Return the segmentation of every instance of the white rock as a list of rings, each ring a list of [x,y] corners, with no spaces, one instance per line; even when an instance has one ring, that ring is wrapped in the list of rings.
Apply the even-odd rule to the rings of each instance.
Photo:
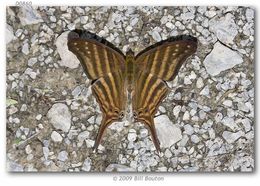
[[[223,114],[219,112],[218,112],[215,117],[215,121],[218,122],[220,122],[222,120],[223,116]]]
[[[68,158],[68,153],[65,151],[61,151],[60,153],[59,151],[58,158],[57,156],[58,160],[65,162],[63,161],[66,161]]]
[[[172,154],[170,150],[168,149],[166,149],[164,154],[166,158],[168,158],[172,157]]]
[[[194,133],[194,129],[190,124],[186,124],[184,127],[184,133],[189,134],[187,135],[192,135]]]
[[[133,28],[132,26],[128,25],[126,28],[126,30],[130,32]]]
[[[43,153],[45,160],[47,160],[49,155],[49,148],[47,147],[43,147]]]
[[[27,43],[25,43],[22,48],[22,52],[26,55],[30,54],[29,53],[29,44]]]
[[[55,142],[61,142],[63,138],[62,137],[58,132],[54,131],[53,131],[51,135],[51,139]]]
[[[27,154],[31,154],[32,150],[30,146],[31,145],[27,145],[25,149],[26,153]]]
[[[56,129],[60,129],[64,132],[68,132],[70,128],[71,124],[71,114],[67,106],[68,105],[66,105],[62,103],[55,103],[49,111],[48,110],[47,116],[50,121],[50,122],[54,127]]]
[[[184,116],[183,114],[183,118],[184,122],[185,120],[189,120],[190,119],[190,115],[189,111],[185,111]]]
[[[94,140],[86,139],[85,141],[88,148],[90,148],[94,146],[95,141]]]
[[[197,143],[200,142],[200,138],[196,135],[195,134],[191,136],[191,140],[193,143]]]
[[[85,139],[89,137],[90,133],[88,131],[84,131],[80,133],[79,133],[78,137],[77,137],[79,141],[79,142],[83,142]]]
[[[152,36],[154,40],[158,42],[162,40],[160,34],[159,35],[158,31],[154,30],[152,33]]]
[[[181,107],[182,106],[178,105],[174,107],[173,112],[174,116],[177,118],[179,114],[180,110],[181,112]]]
[[[24,167],[22,165],[12,161],[8,160],[7,161],[7,170],[10,172],[24,172]]]
[[[116,172],[114,171],[119,172],[131,172],[136,171],[136,170],[130,167],[124,165],[116,164],[111,164],[104,170],[107,172]]]
[[[6,28],[6,44],[7,44],[13,40],[15,39],[14,33],[13,32],[13,28],[9,25],[7,23]]]
[[[247,103],[242,102],[238,102],[237,106],[239,110],[243,111],[244,112],[249,112],[249,111],[252,106],[250,102],[245,102]]]
[[[202,90],[201,89],[200,95],[203,95],[209,97],[209,88],[207,84]]]
[[[246,118],[242,120],[242,123],[246,132],[247,132],[251,130],[251,121],[247,118]]]
[[[234,16],[230,13],[229,13],[224,16],[226,17],[221,17],[219,20],[218,18],[210,20],[209,23],[209,30],[212,32],[214,32],[218,39],[222,42],[226,44],[234,43],[233,42],[233,41],[235,37],[238,33],[238,27],[236,24],[234,20]]]
[[[229,117],[225,117],[222,119],[222,123],[226,126],[230,128],[230,129],[234,131],[239,128],[236,123],[235,124],[234,118]]]
[[[28,66],[32,67],[36,62],[37,64],[37,58],[33,57],[35,58],[30,58],[28,61]]]
[[[133,132],[129,132],[131,133],[128,133],[127,139],[130,141],[135,141],[137,136],[137,134]]]
[[[203,62],[205,66],[207,71],[210,75],[215,76],[219,74],[220,72],[233,68],[235,65],[240,64],[244,61],[243,60],[241,56],[236,52],[223,45],[219,42],[216,42],[213,49],[210,54],[206,56],[205,60]]]
[[[167,22],[165,26],[170,29],[173,29],[175,26],[173,23],[169,22]]]
[[[160,142],[160,146],[164,148],[170,147],[171,146],[177,142],[181,140],[182,136],[180,128],[173,124],[168,117],[169,116],[164,115],[160,115],[154,119],[156,131]]]
[[[91,169],[91,165],[92,163],[90,158],[88,158],[90,157],[86,158],[83,164],[82,169],[84,171],[90,171]]]
[[[38,8],[36,7],[31,6],[27,5],[29,6],[24,6],[20,7],[21,12],[20,13],[18,16],[18,19],[19,17],[21,23],[23,26],[33,24],[37,24],[43,22],[43,20],[40,15],[35,8]]]
[[[131,20],[130,23],[131,26],[135,26],[138,22],[138,18],[135,18]]]
[[[222,135],[222,136],[228,143],[232,143],[236,141],[238,139],[244,135],[245,134],[241,131],[239,131],[235,133],[233,133],[229,131],[224,131]]]
[[[144,128],[140,130],[140,137],[144,138],[148,136],[148,130],[145,128]]]
[[[37,121],[41,120],[42,116],[43,115],[39,114],[36,116],[36,120],[39,120]]]
[[[55,16],[50,16],[50,21],[52,22],[56,22],[56,20],[57,20]]]
[[[74,69],[75,68],[77,68],[80,62],[79,61],[75,55],[71,52],[69,50],[67,46],[67,39],[69,31],[65,31],[67,32],[62,33],[57,39],[55,43],[57,48],[57,50],[60,56],[61,59],[62,60],[57,62],[62,66],[63,66]]]
[[[231,100],[225,100],[224,102],[223,100],[223,105],[228,106],[226,107],[231,107],[233,104]]]
[[[250,8],[249,7],[246,11],[246,18],[249,22],[250,21],[254,18],[254,10]]]

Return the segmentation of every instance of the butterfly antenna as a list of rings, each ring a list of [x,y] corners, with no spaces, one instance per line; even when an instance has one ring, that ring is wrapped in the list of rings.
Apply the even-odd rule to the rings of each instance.
[[[124,21],[120,20],[121,24],[121,28],[124,36],[124,44],[127,40],[125,30],[123,26],[123,22]],[[123,45],[123,44],[122,43],[122,45]]]

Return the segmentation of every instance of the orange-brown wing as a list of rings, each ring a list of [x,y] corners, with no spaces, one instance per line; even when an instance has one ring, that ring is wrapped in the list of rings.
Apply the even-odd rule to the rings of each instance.
[[[103,116],[102,114],[102,119],[98,134],[94,145],[94,149],[97,149],[100,143],[105,130],[108,126],[114,122],[122,120],[124,116],[125,109],[126,105],[126,94],[124,84],[124,79],[121,72],[119,70],[118,72],[110,73],[106,76],[100,78],[92,84],[92,91],[96,99],[100,106]]]
[[[113,45],[104,39],[101,38],[94,34],[87,31],[77,30],[73,30],[75,31],[70,32],[68,36],[68,41],[67,45],[69,50],[74,53],[81,63],[83,67],[88,78],[92,80],[95,80],[112,72],[121,71],[124,69],[125,61],[123,53],[119,50]]]
[[[162,101],[166,96],[169,91],[169,89],[164,81],[153,75],[149,73],[140,71],[142,72],[139,73],[137,80],[138,79],[135,83],[135,85],[133,93],[133,108],[134,116],[135,120],[141,122],[145,124],[149,127],[151,133],[152,139],[158,152],[160,151],[160,148],[159,141],[156,134],[154,123],[154,117],[160,104]]]
[[[154,75],[161,79],[166,81],[170,81],[174,79],[184,61],[191,55],[196,52],[197,46],[197,39],[191,36],[181,35],[182,36],[173,37],[155,44],[149,47],[143,51],[139,53],[136,57],[136,63],[140,71],[145,71]]]

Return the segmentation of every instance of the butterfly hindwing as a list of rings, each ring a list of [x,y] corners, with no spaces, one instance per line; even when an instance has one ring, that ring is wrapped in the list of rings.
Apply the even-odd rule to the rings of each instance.
[[[166,96],[169,90],[169,89],[164,81],[153,75],[147,72],[143,72],[141,71],[138,76],[136,83],[135,81],[135,86],[133,94],[133,109],[137,117],[137,119],[136,120],[145,124],[149,127],[153,141],[158,152],[160,149],[159,140],[158,140],[155,129],[154,122],[154,117],[160,104],[162,101]]]
[[[106,128],[111,124],[122,119],[120,115],[125,110],[126,98],[125,90],[124,85],[124,80],[120,71],[117,72],[111,73],[110,73],[106,76],[102,77],[93,83],[92,87],[92,91],[101,109],[103,115],[102,116],[102,120],[97,137],[95,142],[94,149],[96,149],[100,143],[103,134]]]
[[[179,69],[184,61],[191,55],[196,52],[197,44],[197,39],[191,36],[181,35],[183,36],[173,37],[168,39],[151,46],[146,49],[138,54],[136,58],[136,63],[140,71],[146,71],[156,76],[161,79],[166,81],[170,81],[174,79]]]

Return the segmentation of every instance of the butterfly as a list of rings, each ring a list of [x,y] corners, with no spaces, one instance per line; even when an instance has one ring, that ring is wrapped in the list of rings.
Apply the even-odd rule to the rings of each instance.
[[[187,35],[183,35],[172,37],[157,43],[145,49],[136,55],[131,49],[127,51],[125,55],[111,43],[104,39],[88,31],[75,29],[68,34],[68,48],[79,60],[88,78],[92,81],[91,85],[92,91],[100,107],[102,114],[102,119],[93,149],[95,150],[98,148],[105,130],[110,125],[114,122],[121,121],[124,117],[127,104],[127,100],[129,97],[132,104],[133,116],[135,122],[140,122],[144,124],[148,127],[157,152],[160,152],[160,145],[155,128],[154,118],[159,106],[170,91],[165,81],[172,81],[176,76],[181,66],[187,58],[196,52],[197,48],[197,38]]]

